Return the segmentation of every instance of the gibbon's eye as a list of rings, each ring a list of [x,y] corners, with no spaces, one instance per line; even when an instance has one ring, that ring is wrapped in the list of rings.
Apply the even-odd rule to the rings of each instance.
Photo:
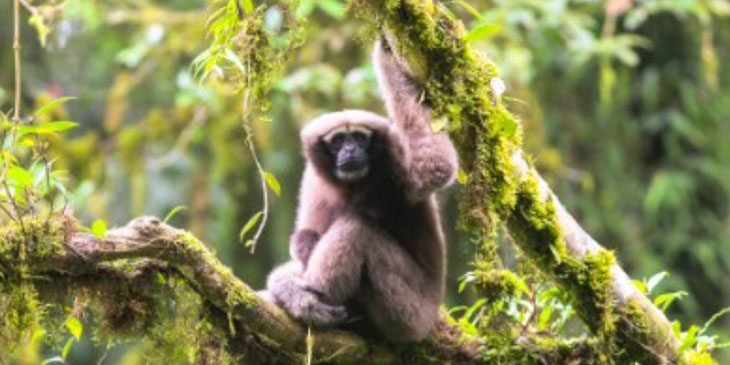
[[[337,152],[342,146],[344,142],[346,137],[344,133],[338,133],[329,138],[327,142],[329,149],[333,152]]]
[[[356,131],[351,134],[352,137],[357,144],[363,147],[367,146],[369,141],[369,136],[362,132]]]

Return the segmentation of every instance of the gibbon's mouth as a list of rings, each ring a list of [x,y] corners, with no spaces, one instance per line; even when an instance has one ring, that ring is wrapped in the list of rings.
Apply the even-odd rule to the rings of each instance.
[[[366,165],[355,169],[342,169],[340,168],[336,169],[336,174],[337,178],[343,181],[351,182],[362,178],[368,174],[370,168]]]

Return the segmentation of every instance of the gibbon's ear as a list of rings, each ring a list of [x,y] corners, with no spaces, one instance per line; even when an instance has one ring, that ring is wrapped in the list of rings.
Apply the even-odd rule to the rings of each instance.
[[[349,126],[366,128],[374,132],[387,133],[391,126],[391,122],[386,118],[371,112],[360,110],[344,110],[337,112],[327,113],[320,116],[308,123],[300,132],[300,137],[305,157],[310,158],[310,154],[312,150],[322,139],[326,135],[333,130],[345,126]]]

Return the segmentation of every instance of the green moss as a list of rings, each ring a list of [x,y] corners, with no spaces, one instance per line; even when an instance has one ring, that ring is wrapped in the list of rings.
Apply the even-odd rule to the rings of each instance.
[[[10,221],[0,226],[0,264],[19,260],[49,257],[47,256],[62,252],[63,248],[64,233],[61,224],[58,220],[34,215],[35,216],[24,216],[22,225],[18,222],[14,221]]]
[[[713,359],[709,353],[703,352],[692,351],[688,351],[682,356],[679,362],[679,365],[717,365],[718,363]]]
[[[469,45],[461,39],[464,29],[460,22],[451,18],[434,3],[412,0],[390,1],[354,1],[353,8],[376,28],[385,30],[398,55],[405,59],[415,77],[424,87],[426,100],[432,108],[436,118],[448,117],[450,134],[459,151],[461,168],[468,177],[461,203],[461,226],[479,237],[482,253],[476,265],[483,268],[483,296],[494,297],[501,289],[510,295],[517,286],[516,281],[490,270],[500,268],[498,264],[490,264],[495,258],[494,226],[504,222],[520,248],[541,271],[567,292],[578,313],[600,340],[603,352],[613,361],[620,359],[641,359],[652,354],[650,348],[620,349],[636,337],[642,338],[652,344],[667,338],[667,334],[651,333],[648,325],[641,325],[650,319],[647,311],[615,304],[611,274],[615,259],[611,251],[601,250],[581,257],[569,252],[565,244],[553,203],[543,201],[538,193],[538,179],[530,174],[518,179],[512,174],[515,169],[511,157],[521,144],[522,130],[520,123],[505,108],[490,88],[490,79],[499,76],[495,66],[484,57],[471,51]],[[638,327],[616,327],[624,324]]]
[[[504,298],[517,296],[520,292],[530,292],[523,280],[514,273],[508,270],[482,270],[478,269],[474,271],[476,276],[475,287],[479,295],[491,303]]]

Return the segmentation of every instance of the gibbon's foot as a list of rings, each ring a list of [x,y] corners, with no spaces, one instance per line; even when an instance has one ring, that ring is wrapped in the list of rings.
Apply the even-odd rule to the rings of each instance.
[[[342,323],[347,319],[348,315],[346,308],[344,306],[332,305],[322,302],[318,295],[314,292],[308,289],[301,283],[296,283],[301,289],[297,298],[287,303],[287,311],[296,319],[306,324],[319,327],[332,326]]]

